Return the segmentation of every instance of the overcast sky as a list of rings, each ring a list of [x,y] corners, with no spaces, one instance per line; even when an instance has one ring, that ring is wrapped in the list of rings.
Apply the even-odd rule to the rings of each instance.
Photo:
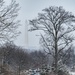
[[[26,32],[25,28],[26,30],[25,26],[25,22],[26,20],[30,20],[38,16],[36,15],[42,11],[42,9],[46,8],[50,6],[63,6],[64,9],[68,11],[73,12],[75,15],[75,0],[16,0],[19,4],[21,8],[19,12],[19,16],[18,17],[21,21],[22,26],[18,29],[22,32],[20,36],[16,38],[18,39],[15,40],[15,44],[21,46],[25,48],[25,44],[27,43],[29,48],[39,48],[40,44],[39,46],[39,39],[37,38],[40,38],[36,36],[36,33],[38,32],[28,32],[28,37],[26,37],[25,32]],[[10,0],[4,0],[8,3]],[[38,33],[39,35],[39,32]],[[26,41],[27,40],[29,41]]]

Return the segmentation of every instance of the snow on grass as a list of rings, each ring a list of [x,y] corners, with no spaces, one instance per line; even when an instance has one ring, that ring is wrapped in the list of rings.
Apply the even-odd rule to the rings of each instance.
[[[75,72],[70,72],[69,71],[70,75],[75,75]]]

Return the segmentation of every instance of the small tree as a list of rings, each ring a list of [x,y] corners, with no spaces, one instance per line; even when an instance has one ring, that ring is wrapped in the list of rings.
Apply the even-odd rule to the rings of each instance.
[[[75,17],[71,12],[65,11],[62,7],[58,7],[52,6],[48,8],[46,8],[42,11],[45,13],[39,13],[37,18],[32,20],[30,20],[30,24],[31,26],[30,31],[39,30],[43,31],[44,32],[44,36],[42,33],[41,36],[41,43],[43,47],[43,48],[46,52],[50,54],[54,57],[54,62],[55,72],[57,75],[57,65],[59,58],[59,54],[60,54],[62,50],[68,50],[68,48],[70,48],[72,43],[74,39],[73,35],[72,34],[73,31],[75,31]]]

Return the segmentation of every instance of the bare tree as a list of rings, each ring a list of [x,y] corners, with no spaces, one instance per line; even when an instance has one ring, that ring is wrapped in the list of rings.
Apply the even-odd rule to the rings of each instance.
[[[22,47],[17,46],[13,43],[10,42],[9,44],[7,41],[7,43],[0,47],[0,66],[1,72],[0,73],[4,73],[3,69],[4,69],[6,65],[8,65],[8,69],[10,69],[10,66],[12,68],[14,72],[15,72],[19,75],[20,75],[20,72],[24,69],[27,69],[28,67],[29,63],[27,62],[30,61],[29,56],[29,54],[25,51],[27,50],[20,48]],[[26,68],[26,67],[27,67],[27,68]]]
[[[71,47],[71,45],[74,39],[74,36],[72,34],[73,31],[75,31],[75,17],[71,12],[67,11],[65,11],[62,7],[58,7],[52,6],[48,8],[45,8],[43,11],[43,13],[39,13],[37,18],[32,20],[30,20],[30,24],[31,26],[30,31],[32,31],[39,30],[44,32],[44,33],[39,35],[41,35],[41,43],[45,51],[50,54],[54,57],[54,61],[55,73],[57,73],[57,64],[59,59],[58,58],[59,54],[62,50],[66,50]]]
[[[0,40],[1,42],[8,41],[11,39],[12,41],[13,39],[13,38],[17,36],[19,33],[17,30],[17,29],[20,24],[19,23],[20,21],[16,19],[18,15],[18,11],[20,8],[19,9],[19,4],[17,4],[15,0],[12,0],[10,4],[9,5],[5,5],[5,4],[4,0],[0,0]]]
[[[13,41],[13,40],[17,35],[18,37],[19,32],[20,33],[17,29],[20,24],[19,23],[20,21],[16,19],[18,15],[18,12],[20,8],[19,9],[19,5],[18,2],[17,4],[15,0],[11,0],[11,3],[8,5],[5,4],[4,0],[0,0],[0,44],[7,41]],[[4,52],[3,51],[4,58],[3,56],[2,61],[5,59],[6,54],[4,53],[7,51],[3,50]],[[2,62],[2,64],[3,64],[3,63]]]
[[[74,55],[75,57],[74,51],[74,47],[69,48],[68,50],[64,51],[61,52],[60,56],[62,60],[63,64],[65,64],[70,67],[74,66]],[[62,57],[63,57],[63,58],[62,59]]]
[[[33,68],[41,68],[46,65],[47,65],[48,59],[47,61],[47,57],[45,53],[41,51],[33,51],[35,52],[31,52],[31,54],[30,54],[32,58]],[[32,66],[32,65],[31,64],[31,66]]]

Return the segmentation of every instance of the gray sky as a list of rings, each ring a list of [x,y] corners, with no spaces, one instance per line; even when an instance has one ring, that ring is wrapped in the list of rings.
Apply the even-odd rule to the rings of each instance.
[[[43,9],[50,6],[63,6],[64,9],[68,11],[73,12],[75,15],[75,0],[16,0],[19,4],[21,8],[19,12],[19,16],[18,17],[21,21],[22,26],[18,29],[22,32],[20,36],[16,38],[18,39],[15,40],[15,44],[21,46],[23,46],[25,49],[25,44],[27,43],[29,48],[39,48],[39,37],[36,36],[36,33],[40,34],[38,33],[40,32],[28,32],[28,37],[26,37],[25,32],[25,22],[26,20],[30,20],[38,16],[36,15],[41,12],[42,12],[42,8]],[[4,0],[8,3],[10,0]],[[28,41],[25,40],[28,38]]]

